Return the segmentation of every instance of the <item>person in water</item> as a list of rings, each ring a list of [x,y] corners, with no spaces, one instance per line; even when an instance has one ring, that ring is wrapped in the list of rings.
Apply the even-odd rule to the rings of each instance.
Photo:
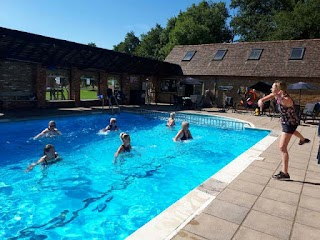
[[[119,130],[117,124],[116,126],[117,120],[116,118],[110,118],[110,124],[103,129],[102,130],[103,132],[110,131],[117,131]]]
[[[193,138],[189,129],[189,123],[187,122],[182,122],[181,128],[175,137],[174,136],[174,141],[183,140],[193,139]]]
[[[47,144],[44,149],[44,155],[36,162],[29,165],[25,171],[28,172],[32,170],[35,166],[40,164],[44,166],[46,166],[50,164],[54,163],[60,159],[57,152],[55,152],[55,149],[53,145],[49,144]]]
[[[130,141],[131,141],[130,139],[130,135],[124,132],[120,133],[120,138],[122,142],[122,143],[119,147],[115,154],[115,161],[113,162],[116,162],[116,159],[120,153],[129,152],[131,151],[132,147]]]
[[[310,140],[302,136],[301,133],[296,130],[299,124],[299,119],[295,111],[293,99],[288,95],[286,83],[281,81],[276,81],[272,86],[270,94],[260,99],[258,102],[259,107],[262,107],[264,102],[270,100],[274,98],[276,100],[281,116],[282,133],[280,138],[279,147],[282,157],[282,170],[277,174],[273,175],[273,178],[280,180],[287,180],[291,178],[288,172],[289,153],[287,148],[290,140],[293,135],[299,138],[300,140],[298,144],[302,145],[310,142]]]
[[[50,120],[48,124],[48,128],[45,129],[40,133],[33,138],[35,140],[42,137],[51,137],[59,135],[61,135],[61,132],[56,128],[56,124],[55,121]]]
[[[170,115],[170,116],[166,124],[166,126],[171,127],[175,126],[175,112],[171,112]]]

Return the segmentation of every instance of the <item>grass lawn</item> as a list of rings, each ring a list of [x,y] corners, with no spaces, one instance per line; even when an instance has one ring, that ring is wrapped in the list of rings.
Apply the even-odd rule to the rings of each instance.
[[[81,89],[80,92],[80,99],[97,99],[97,91],[95,90],[91,90]],[[68,91],[65,90],[67,89],[64,89],[63,94],[64,95],[66,100],[69,99],[69,95]],[[50,100],[50,92],[46,92],[46,100]],[[59,93],[59,96],[57,100],[61,100],[61,96]],[[53,98],[52,96],[52,100],[56,100]]]
[[[80,92],[80,99],[97,99],[97,91],[95,90],[89,90],[81,89]]]

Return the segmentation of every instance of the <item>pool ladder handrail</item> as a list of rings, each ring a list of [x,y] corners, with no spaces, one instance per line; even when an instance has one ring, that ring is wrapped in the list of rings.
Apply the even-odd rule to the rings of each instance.
[[[115,102],[117,107],[118,107],[118,112],[120,115],[120,107],[116,98],[113,94],[109,99],[108,97],[108,100],[109,110],[111,107],[112,115],[114,114],[114,110],[112,102],[112,98],[113,98]]]

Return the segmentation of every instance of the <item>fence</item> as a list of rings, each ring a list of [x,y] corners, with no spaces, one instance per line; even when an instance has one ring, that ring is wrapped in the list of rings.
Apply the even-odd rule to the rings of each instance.
[[[175,118],[175,120],[180,122],[185,121],[189,122],[191,124],[196,124],[200,125],[213,126],[218,128],[229,129],[238,130],[242,130],[246,127],[250,127],[248,123],[238,121],[230,120],[225,118],[213,116],[209,116],[199,115],[190,114],[176,113]],[[169,118],[169,113],[165,112],[146,110],[141,109],[143,110],[139,110],[139,114],[140,114],[148,118],[157,119],[165,121]]]

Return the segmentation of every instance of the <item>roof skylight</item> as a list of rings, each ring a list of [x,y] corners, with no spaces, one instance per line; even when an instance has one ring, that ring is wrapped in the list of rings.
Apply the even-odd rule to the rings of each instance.
[[[292,48],[291,51],[290,58],[288,59],[293,60],[302,60],[303,58],[304,53],[305,49],[304,47],[298,47],[296,48]]]
[[[223,59],[227,51],[226,49],[219,49],[216,53],[213,59],[214,60],[218,61]]]
[[[263,49],[252,49],[252,50],[248,59],[249,60],[259,60],[263,51]]]
[[[196,51],[187,51],[187,52],[183,59],[181,60],[184,61],[190,61],[193,57],[195,55]]]

